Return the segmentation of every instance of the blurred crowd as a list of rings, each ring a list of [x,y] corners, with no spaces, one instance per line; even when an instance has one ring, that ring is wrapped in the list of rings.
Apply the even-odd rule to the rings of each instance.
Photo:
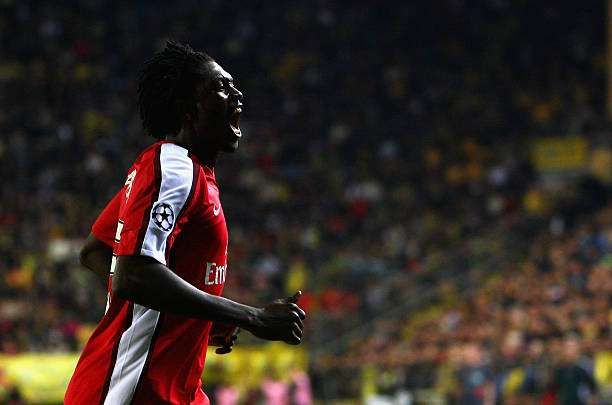
[[[601,260],[609,246],[607,214],[592,215],[604,207],[610,188],[596,178],[582,178],[551,190],[530,163],[528,145],[535,136],[579,134],[591,145],[609,148],[610,130],[605,118],[605,45],[604,4],[593,7],[575,2],[484,1],[400,2],[378,7],[368,1],[277,3],[250,2],[231,7],[223,1],[131,2],[88,0],[77,4],[3,0],[0,5],[0,170],[4,176],[0,191],[0,353],[77,350],[103,313],[106,289],[76,263],[78,248],[98,213],[124,182],[125,170],[150,140],[142,132],[135,106],[137,69],[169,38],[184,40],[212,55],[230,72],[245,95],[244,137],[238,154],[220,158],[217,172],[230,233],[229,266],[225,296],[255,305],[303,289],[302,304],[310,314],[306,333],[313,356],[315,395],[326,397],[359,394],[358,382],[327,364],[330,353],[350,370],[358,360],[378,364],[377,352],[393,353],[410,364],[425,364],[416,386],[435,386],[440,363],[462,370],[453,395],[473,395],[471,370],[479,369],[488,384],[513,364],[541,364],[538,359],[591,353],[609,340],[610,263]],[[433,305],[446,311],[410,328],[409,321]],[[534,378],[538,390],[551,380]]]
[[[496,273],[479,289],[461,296],[458,301],[422,320],[414,331],[398,338],[375,341],[343,360],[348,367],[365,363],[374,364],[383,371],[377,379],[383,392],[435,388],[458,404],[486,403],[494,398],[505,398],[505,403],[586,404],[598,394],[596,375],[609,382],[609,357],[595,356],[612,348],[612,205],[583,220],[571,233],[552,232],[548,229],[534,236],[528,256],[514,266]],[[596,360],[608,362],[597,365]]]

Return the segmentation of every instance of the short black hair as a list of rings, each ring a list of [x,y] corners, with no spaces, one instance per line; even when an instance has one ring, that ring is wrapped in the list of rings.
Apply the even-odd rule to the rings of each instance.
[[[205,52],[196,51],[186,44],[182,44],[172,40],[167,42],[164,49],[145,62],[141,72],[138,84],[138,106],[143,127],[148,134],[158,139],[164,139],[167,135],[176,134],[181,130],[186,113],[196,114],[197,83],[208,78],[209,72],[207,64],[215,61]]]

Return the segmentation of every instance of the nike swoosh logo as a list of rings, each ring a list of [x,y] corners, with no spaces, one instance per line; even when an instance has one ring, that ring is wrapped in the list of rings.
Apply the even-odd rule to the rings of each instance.
[[[218,207],[213,204],[213,214],[216,216],[218,216],[220,212],[221,208],[220,204],[219,207]]]

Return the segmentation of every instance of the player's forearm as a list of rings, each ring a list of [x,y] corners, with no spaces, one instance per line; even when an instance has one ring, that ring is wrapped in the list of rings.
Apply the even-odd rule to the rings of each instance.
[[[108,278],[112,257],[112,249],[108,246],[99,240],[92,234],[90,234],[87,239],[80,252],[79,257],[81,264],[90,270],[106,285]]]
[[[113,280],[113,292],[120,297],[159,311],[169,312],[185,316],[225,323],[247,328],[257,322],[257,314],[259,309],[235,302],[231,300],[206,293],[198,289],[181,278],[168,268],[151,258],[140,256],[119,256]]]

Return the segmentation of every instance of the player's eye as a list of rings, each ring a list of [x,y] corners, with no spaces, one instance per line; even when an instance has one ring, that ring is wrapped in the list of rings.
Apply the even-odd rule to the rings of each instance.
[[[225,91],[226,89],[225,83],[221,80],[218,80],[217,85],[216,83],[217,91]]]

